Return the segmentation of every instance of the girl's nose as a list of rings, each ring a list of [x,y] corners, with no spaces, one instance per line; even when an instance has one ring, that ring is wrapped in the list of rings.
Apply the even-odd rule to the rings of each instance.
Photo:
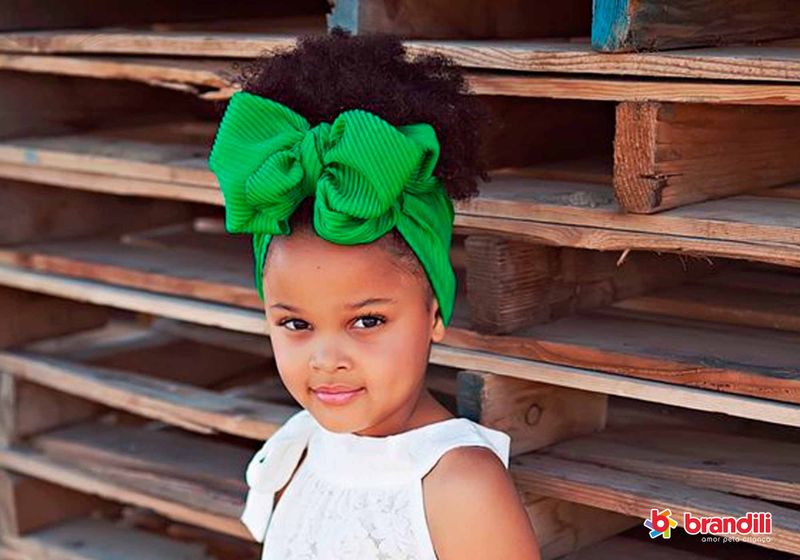
[[[345,370],[350,368],[350,361],[343,350],[340,343],[335,340],[331,339],[326,341],[321,341],[313,350],[309,359],[309,367],[315,370],[330,372],[334,372],[338,370]]]

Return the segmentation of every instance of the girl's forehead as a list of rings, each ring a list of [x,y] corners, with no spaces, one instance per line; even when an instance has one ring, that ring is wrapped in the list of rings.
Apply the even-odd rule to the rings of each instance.
[[[311,292],[341,301],[357,300],[360,296],[371,297],[392,295],[401,296],[403,292],[418,289],[418,279],[397,265],[397,256],[377,244],[345,245],[334,244],[315,236],[305,235],[294,238],[290,237],[271,242],[268,252],[264,275],[265,296],[270,299],[282,297],[302,297]]]

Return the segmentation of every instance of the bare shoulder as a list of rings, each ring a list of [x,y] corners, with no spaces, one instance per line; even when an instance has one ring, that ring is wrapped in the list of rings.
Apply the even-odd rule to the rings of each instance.
[[[540,560],[539,547],[534,531],[512,479],[500,459],[489,449],[476,446],[464,446],[447,451],[423,480],[423,489],[426,514],[433,544],[439,560],[485,560],[501,558],[505,560]]]

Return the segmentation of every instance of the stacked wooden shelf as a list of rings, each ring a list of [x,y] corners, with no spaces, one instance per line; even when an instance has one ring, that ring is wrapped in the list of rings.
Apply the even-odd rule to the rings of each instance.
[[[2,510],[0,558],[103,558],[112,542],[119,558],[225,558],[257,558],[259,550],[238,520],[245,493],[243,467],[255,448],[298,408],[280,382],[266,337],[269,333],[253,284],[249,240],[224,234],[222,196],[206,162],[221,103],[236,91],[235,70],[267,49],[291,47],[296,36],[342,26],[354,32],[393,31],[404,35],[411,54],[438,52],[454,57],[500,124],[486,138],[492,179],[474,200],[458,203],[453,253],[460,288],[452,327],[432,352],[427,386],[450,410],[512,434],[511,471],[548,558],[760,558],[800,556],[800,168],[795,161],[800,142],[800,19],[784,2],[655,1],[475,2],[470,10],[455,10],[442,0],[390,4],[355,0],[298,3],[296,8],[198,5],[169,0],[155,12],[131,15],[116,1],[89,17],[81,0],[71,0],[74,9],[20,12],[0,22],[0,73],[6,78],[0,132],[0,308],[8,323],[0,329]],[[703,545],[649,541],[641,524],[652,508],[719,516],[770,510],[775,529],[768,543]],[[57,504],[44,514],[34,503],[45,494]]]

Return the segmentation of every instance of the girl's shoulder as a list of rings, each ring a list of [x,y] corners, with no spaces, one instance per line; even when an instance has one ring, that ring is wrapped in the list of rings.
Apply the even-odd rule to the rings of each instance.
[[[421,475],[426,477],[447,456],[449,462],[454,462],[453,457],[483,457],[483,461],[488,459],[504,470],[508,469],[509,462],[511,437],[505,432],[482,425],[467,418],[456,417],[426,426],[422,431],[423,436],[415,443],[417,447],[415,453],[419,458]]]
[[[472,429],[494,444],[485,446],[466,442],[445,452],[423,480],[424,505],[431,539],[440,559],[471,557],[477,549],[491,552],[485,557],[532,560],[539,558],[538,543],[525,507],[508,470],[508,458],[510,438],[506,433],[490,429],[475,423]],[[467,432],[466,428],[458,428],[459,432]]]

